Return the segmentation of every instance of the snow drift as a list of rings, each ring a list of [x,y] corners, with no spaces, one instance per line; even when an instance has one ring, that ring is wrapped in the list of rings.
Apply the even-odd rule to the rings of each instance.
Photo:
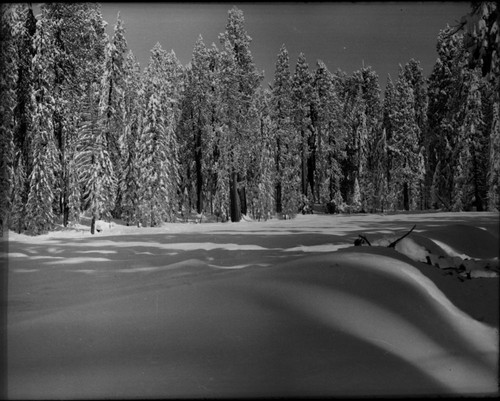
[[[110,236],[103,238],[58,238],[50,236],[32,241],[19,238],[10,247],[15,256],[9,265],[8,398],[82,398],[249,397],[463,395],[498,394],[498,326],[481,322],[454,300],[464,297],[464,288],[498,288],[498,277],[463,281],[444,275],[441,269],[414,260],[397,250],[380,247],[343,247],[351,236],[323,237],[319,233],[271,236],[249,235],[249,225],[259,231],[264,226],[246,222],[240,234],[236,225],[229,226],[231,233],[220,234],[221,225],[204,233]],[[433,227],[424,227],[412,240],[427,251],[437,252],[439,246],[430,240]],[[470,255],[456,242],[449,245],[458,252],[475,257],[490,257],[489,249]],[[477,299],[483,309],[498,301],[498,292],[495,299]],[[302,221],[323,221],[325,216],[314,216]],[[283,229],[292,231],[292,224],[287,222]],[[329,244],[338,251],[325,252]],[[47,256],[35,259],[20,255]],[[239,250],[233,244],[248,245]],[[339,221],[331,218],[330,228]],[[386,227],[389,233],[396,227]]]

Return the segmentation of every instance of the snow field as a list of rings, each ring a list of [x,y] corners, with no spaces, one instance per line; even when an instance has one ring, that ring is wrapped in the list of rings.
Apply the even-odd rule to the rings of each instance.
[[[494,258],[499,215],[457,213],[401,216],[299,216],[296,220],[233,224],[167,226],[155,230],[115,226],[93,237],[71,232],[61,232],[39,237],[10,236],[8,332],[9,398],[73,398],[329,396],[493,394],[498,392],[498,283],[498,277],[460,281],[439,268],[416,261],[424,255],[445,252],[438,241],[459,253],[479,259]],[[379,246],[350,247],[359,232],[367,236],[373,244],[382,245],[388,238],[406,232],[415,223],[418,228],[393,250]],[[473,240],[467,239],[467,231],[481,236]],[[470,247],[477,239],[483,246]]]

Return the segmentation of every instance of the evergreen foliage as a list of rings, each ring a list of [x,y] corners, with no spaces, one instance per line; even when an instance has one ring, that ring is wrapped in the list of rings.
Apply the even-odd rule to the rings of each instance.
[[[272,92],[269,111],[272,130],[272,136],[274,139],[275,169],[276,173],[275,180],[275,192],[276,212],[279,216],[295,214],[298,208],[300,196],[300,177],[297,173],[297,166],[300,160],[300,138],[293,124],[292,81],[289,66],[289,56],[285,46],[283,45],[280,50],[276,64],[274,82],[272,86]]]
[[[16,106],[16,88],[15,84],[17,80],[17,54],[15,44],[15,34],[14,30],[15,14],[12,6],[1,4],[0,9],[0,71],[0,95],[2,100],[0,104],[0,227],[1,233],[9,227],[19,229],[17,221],[23,218],[22,213],[18,214],[12,209],[23,208],[24,202],[20,205],[21,199],[14,197],[11,204],[12,189],[20,186],[24,187],[23,170],[15,171],[14,138],[15,123],[14,110]],[[9,221],[11,213],[13,215]]]
[[[194,45],[192,59],[186,67],[181,64],[173,51],[164,51],[159,42],[152,48],[150,62],[143,71],[127,46],[124,24],[119,14],[110,40],[98,3],[43,3],[36,18],[30,5],[1,5],[0,146],[0,215],[2,227],[32,234],[45,233],[57,224],[76,224],[84,213],[92,218],[91,233],[98,219],[121,218],[128,224],[154,226],[180,218],[185,220],[190,212],[216,215],[218,220],[238,222],[246,213],[255,219],[289,218],[317,203],[329,212],[348,211],[365,212],[426,209],[465,210],[500,210],[499,48],[498,6],[490,1],[474,4],[459,26],[442,29],[437,36],[437,60],[427,80],[418,60],[412,59],[401,67],[395,84],[389,75],[382,103],[378,75],[369,65],[349,75],[341,70],[332,73],[320,59],[311,72],[304,54],[300,53],[292,76],[285,44],[278,51],[273,82],[268,89],[261,86],[263,76],[255,69],[242,10],[230,8],[224,32],[219,35],[219,45],[206,46],[201,35]]]

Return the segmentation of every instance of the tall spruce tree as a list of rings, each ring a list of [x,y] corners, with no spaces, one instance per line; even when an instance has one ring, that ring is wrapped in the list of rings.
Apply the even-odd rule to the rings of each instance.
[[[106,141],[114,171],[118,174],[123,171],[124,122],[125,63],[127,44],[125,37],[125,28],[118,12],[116,24],[115,23],[113,37],[106,47],[104,72],[101,105],[103,116],[103,124],[105,131]],[[119,217],[121,213],[121,204],[122,196],[121,187],[117,185],[116,204],[112,214],[116,217]]]
[[[177,206],[177,191],[179,182],[178,163],[178,144],[175,129],[176,125],[178,101],[175,88],[176,84],[178,63],[174,53],[164,51],[158,42],[151,51],[151,58],[144,77],[145,111],[143,125],[143,131],[140,137],[139,153],[140,157],[139,163],[142,175],[140,208],[143,224],[155,226],[165,221],[174,219]]]
[[[428,80],[428,109],[427,113],[428,127],[424,143],[427,151],[427,186],[431,181],[434,195],[435,206],[450,209],[452,202],[453,178],[457,160],[454,153],[457,145],[459,131],[463,121],[463,113],[466,102],[465,83],[465,74],[467,62],[463,44],[463,36],[456,33],[449,27],[440,31],[437,40],[437,49],[438,57]],[[439,174],[436,173],[439,162]]]
[[[315,174],[315,197],[316,201],[324,204],[334,201],[335,193],[341,189],[336,186],[341,174],[340,161],[342,157],[342,151],[345,145],[341,127],[342,121],[341,117],[342,109],[339,97],[334,86],[333,77],[325,65],[322,61],[318,61],[317,68],[314,75],[313,96],[313,120],[312,122],[315,127],[316,136],[314,176]]]
[[[492,122],[490,130],[489,153],[489,165],[487,177],[488,179],[488,210],[492,211],[496,210],[496,211],[500,210],[500,159],[498,156],[500,153],[500,103],[496,102],[494,105]]]
[[[402,66],[400,72],[396,86],[394,102],[394,107],[389,116],[391,120],[392,130],[392,135],[389,144],[392,155],[391,175],[390,190],[394,198],[398,199],[397,208],[401,208],[405,210],[412,210],[416,209],[420,185],[424,173],[422,163],[422,153],[418,140],[420,134],[415,115],[415,102],[412,88],[404,75]]]
[[[301,191],[304,198],[302,199],[307,199],[309,193],[308,189],[314,190],[314,177],[312,168],[308,168],[308,162],[310,167],[312,163],[311,155],[314,151],[315,139],[313,128],[311,122],[312,83],[311,74],[304,54],[300,52],[297,62],[294,74],[292,80],[292,107],[294,118],[293,122],[295,130],[300,139],[300,156],[301,158],[299,174],[301,178]]]
[[[247,33],[244,26],[244,17],[242,11],[235,7],[228,12],[228,19],[225,32],[219,35],[220,42],[223,46],[222,69],[221,73],[224,77],[222,83],[227,83],[227,88],[223,89],[223,98],[222,96],[225,123],[223,128],[228,136],[229,152],[228,158],[229,168],[229,198],[231,221],[236,222],[241,219],[241,213],[246,214],[246,189],[244,183],[246,178],[248,155],[246,151],[249,147],[247,143],[252,136],[252,131],[257,126],[256,122],[252,117],[252,109],[256,91],[262,78],[255,68],[250,50],[251,37]]]
[[[204,194],[206,187],[203,166],[208,154],[207,150],[209,133],[211,121],[211,114],[209,97],[211,88],[209,53],[201,36],[196,41],[190,66],[187,76],[185,95],[183,99],[183,116],[181,121],[183,137],[181,155],[183,168],[184,186],[190,195],[194,187],[194,204],[198,213],[202,213],[204,209]]]
[[[296,130],[293,127],[292,81],[289,66],[289,59],[288,52],[284,44],[281,48],[277,59],[274,80],[272,87],[272,98],[270,102],[270,115],[273,132],[275,153],[275,168],[276,172],[275,185],[275,192],[276,212],[279,215],[291,215],[295,214],[298,208],[300,199],[300,176],[297,172],[297,166],[300,161],[300,140]]]
[[[18,56],[16,49],[14,26],[16,19],[15,10],[12,5],[2,4],[0,7],[0,68],[3,74],[0,74],[0,92],[2,100],[0,103],[0,229],[2,233],[7,229],[9,225],[13,228],[18,227],[16,219],[9,219],[12,206],[22,206],[14,199],[12,204],[11,199],[12,190],[20,186],[24,189],[24,181],[20,184],[14,181],[23,177],[24,168],[14,168],[14,141],[13,134],[15,127],[15,120],[14,111],[16,103],[16,89]]]
[[[419,146],[421,149],[421,155],[424,159],[425,168],[426,172],[428,168],[428,162],[426,157],[428,148],[426,148],[427,113],[428,103],[426,84],[422,69],[420,66],[420,62],[412,58],[403,66],[403,73],[407,82],[408,82],[413,91],[414,96],[415,118],[420,133],[418,139]],[[424,180],[420,184],[419,192],[420,196],[418,202],[419,209],[427,209],[429,206],[429,191],[430,183]],[[427,173],[427,178],[430,178]]]
[[[139,159],[139,135],[142,131],[143,101],[143,94],[140,67],[134,56],[132,51],[129,51],[126,57],[124,69],[125,73],[124,114],[124,126],[123,147],[122,154],[123,158],[122,163],[123,169],[120,175],[120,185],[122,197],[122,218],[129,224],[140,225],[139,201],[140,193],[140,171],[138,163]]]
[[[55,105],[51,90],[54,85],[55,76],[50,66],[53,55],[51,51],[53,47],[50,31],[51,26],[46,20],[42,19],[37,22],[36,34],[34,38],[35,54],[33,61],[33,115],[32,150],[33,166],[28,178],[29,184],[29,190],[26,208],[26,227],[28,232],[35,235],[46,232],[52,228],[55,223],[55,217],[53,211],[53,201],[56,193],[55,182],[55,177],[59,167],[59,163],[57,151],[54,141],[54,128],[52,118]]]

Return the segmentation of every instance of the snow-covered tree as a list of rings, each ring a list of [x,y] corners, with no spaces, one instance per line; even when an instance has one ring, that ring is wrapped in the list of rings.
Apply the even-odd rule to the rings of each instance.
[[[477,210],[482,211],[486,202],[486,187],[485,172],[487,169],[487,155],[485,151],[488,146],[488,137],[485,133],[485,124],[482,109],[480,85],[480,72],[476,70],[470,73],[467,82],[468,91],[465,106],[463,122],[458,133],[459,139],[455,148],[455,158],[459,161],[454,176],[452,195],[452,210],[460,210],[471,207],[473,204]]]
[[[297,166],[300,162],[300,138],[293,125],[292,93],[291,90],[292,81],[289,66],[289,59],[288,52],[284,44],[281,48],[277,59],[274,80],[272,87],[272,98],[269,105],[270,115],[273,133],[272,133],[275,143],[275,168],[276,172],[275,183],[275,191],[276,213],[287,215],[292,215],[296,213],[299,205],[300,193],[300,177]],[[288,206],[283,208],[284,203]]]
[[[229,197],[230,215],[233,222],[241,220],[241,213],[246,213],[246,189],[244,183],[247,172],[249,158],[248,145],[258,124],[252,111],[255,94],[261,80],[261,76],[257,71],[254,65],[250,49],[251,38],[247,33],[244,26],[244,17],[242,11],[235,7],[228,11],[228,19],[225,31],[219,35],[220,42],[223,47],[221,54],[221,94],[220,98],[221,104],[220,110],[221,114],[221,134],[226,137],[220,142],[228,147],[219,147],[220,151],[227,151],[226,159],[228,164],[229,174]]]
[[[390,189],[392,196],[399,198],[397,208],[403,207],[406,210],[414,210],[417,206],[416,200],[418,199],[420,184],[424,177],[424,173],[422,163],[422,150],[418,142],[420,132],[416,122],[414,97],[412,88],[404,76],[402,67],[400,67],[400,72],[396,87],[394,102],[394,107],[389,117],[391,119],[392,133],[389,143],[389,147],[392,155],[390,177],[391,175]]]
[[[300,143],[299,147],[301,160],[300,165],[301,189],[302,195],[307,197],[309,193],[308,189],[310,188],[312,193],[314,186],[314,173],[311,164],[312,163],[311,154],[315,145],[315,133],[311,124],[312,81],[312,77],[304,54],[300,52],[296,65],[292,80],[292,105],[294,130],[300,139]],[[313,196],[311,195],[311,201]]]
[[[78,154],[76,159],[80,182],[82,186],[83,207],[90,212],[92,220],[91,225],[91,233],[94,234],[96,220],[103,218],[111,219],[111,211],[114,207],[116,188],[116,180],[105,136],[104,116],[100,113],[99,102],[101,95],[98,83],[88,84],[86,102],[81,104],[84,112],[79,129],[80,142],[77,150]]]
[[[340,162],[343,157],[343,151],[345,147],[345,140],[343,136],[342,123],[342,106],[339,97],[335,88],[332,75],[322,61],[318,61],[317,68],[314,75],[312,117],[312,123],[315,128],[315,141],[316,139],[314,159],[315,164],[314,168],[315,196],[316,201],[324,204],[333,201],[336,192],[341,191],[337,184],[340,180],[341,176],[341,167]]]
[[[0,75],[0,95],[2,100],[0,103],[0,229],[3,236],[3,230],[6,230],[9,224],[9,215],[11,208],[11,197],[12,189],[18,186],[24,187],[24,181],[20,184],[15,182],[16,178],[20,178],[20,172],[14,173],[14,143],[13,134],[15,126],[15,121],[14,112],[16,101],[15,83],[17,80],[17,55],[13,29],[14,29],[15,19],[14,10],[12,5],[2,4],[0,7],[0,70],[3,72]],[[18,227],[17,223],[11,220],[10,223],[11,227]],[[20,206],[14,198],[13,206]]]
[[[104,74],[102,82],[102,91],[100,103],[101,111],[103,115],[103,124],[105,131],[106,141],[114,170],[119,174],[123,171],[123,163],[125,158],[123,155],[124,130],[125,124],[124,118],[125,72],[125,60],[127,48],[127,43],[125,37],[125,28],[118,12],[117,21],[114,27],[114,33],[112,39],[107,45],[105,51],[105,61]],[[121,213],[121,204],[122,196],[121,187],[117,186],[116,204],[113,213],[117,218]]]
[[[212,113],[210,105],[210,95],[212,83],[210,65],[210,56],[201,36],[196,41],[191,62],[187,72],[186,87],[182,105],[181,132],[182,140],[180,144],[181,148],[180,154],[182,167],[183,193],[186,189],[189,197],[187,207],[191,207],[191,199],[194,198],[193,202],[198,213],[202,213],[204,209],[204,194],[207,189],[207,178],[204,173],[204,165],[208,160],[210,153],[208,149]]]
[[[275,159],[275,143],[274,132],[269,112],[271,99],[271,91],[259,89],[256,95],[255,107],[253,111],[256,115],[255,118],[259,123],[259,127],[255,130],[253,139],[251,142],[251,153],[247,175],[248,199],[248,211],[252,217],[258,220],[262,219],[267,220],[275,210],[274,197],[276,170]]]
[[[462,124],[464,107],[466,100],[465,86],[466,56],[463,44],[463,36],[459,34],[454,34],[452,28],[448,27],[439,33],[437,41],[437,49],[438,57],[428,80],[428,110],[427,114],[428,124],[425,134],[424,145],[427,151],[427,186],[431,182],[434,189],[434,198],[439,201],[439,205],[447,208],[451,207],[452,190],[456,159],[454,152],[459,138],[458,133]],[[436,170],[438,162],[440,166],[440,174],[436,177]]]
[[[177,98],[178,71],[179,65],[174,53],[164,51],[158,42],[151,51],[151,58],[144,75],[144,102],[145,108],[141,132],[138,139],[139,168],[141,177],[139,206],[143,224],[154,226],[168,220],[173,220],[177,207],[177,193],[179,181],[178,164],[178,144],[175,131],[177,120],[178,96]]]
[[[52,54],[51,53],[52,46],[51,42],[52,38],[43,20],[39,20],[37,24],[36,34],[34,38],[35,54],[33,61],[33,85],[34,91],[32,95],[33,111],[32,124],[33,128],[32,137],[32,169],[28,176],[29,186],[29,192],[26,207],[26,226],[28,232],[35,235],[46,232],[52,228],[55,222],[55,217],[52,210],[55,193],[55,177],[59,167],[59,163],[57,151],[54,141],[54,128],[52,118],[55,106],[51,90],[54,84],[55,77],[50,67]]]
[[[487,179],[488,177],[488,210],[492,211],[496,210],[500,210],[500,157],[497,156],[500,154],[500,103],[496,102],[494,105],[492,122],[490,131],[489,152],[489,165]]]
[[[122,197],[121,203],[122,209],[122,218],[129,224],[140,224],[139,204],[140,190],[140,171],[138,163],[139,159],[139,134],[142,130],[143,100],[143,96],[140,67],[131,50],[127,54],[124,68],[125,72],[124,115],[124,134],[122,144],[122,154],[123,158],[122,162],[123,170],[121,171],[119,184],[121,189]]]

